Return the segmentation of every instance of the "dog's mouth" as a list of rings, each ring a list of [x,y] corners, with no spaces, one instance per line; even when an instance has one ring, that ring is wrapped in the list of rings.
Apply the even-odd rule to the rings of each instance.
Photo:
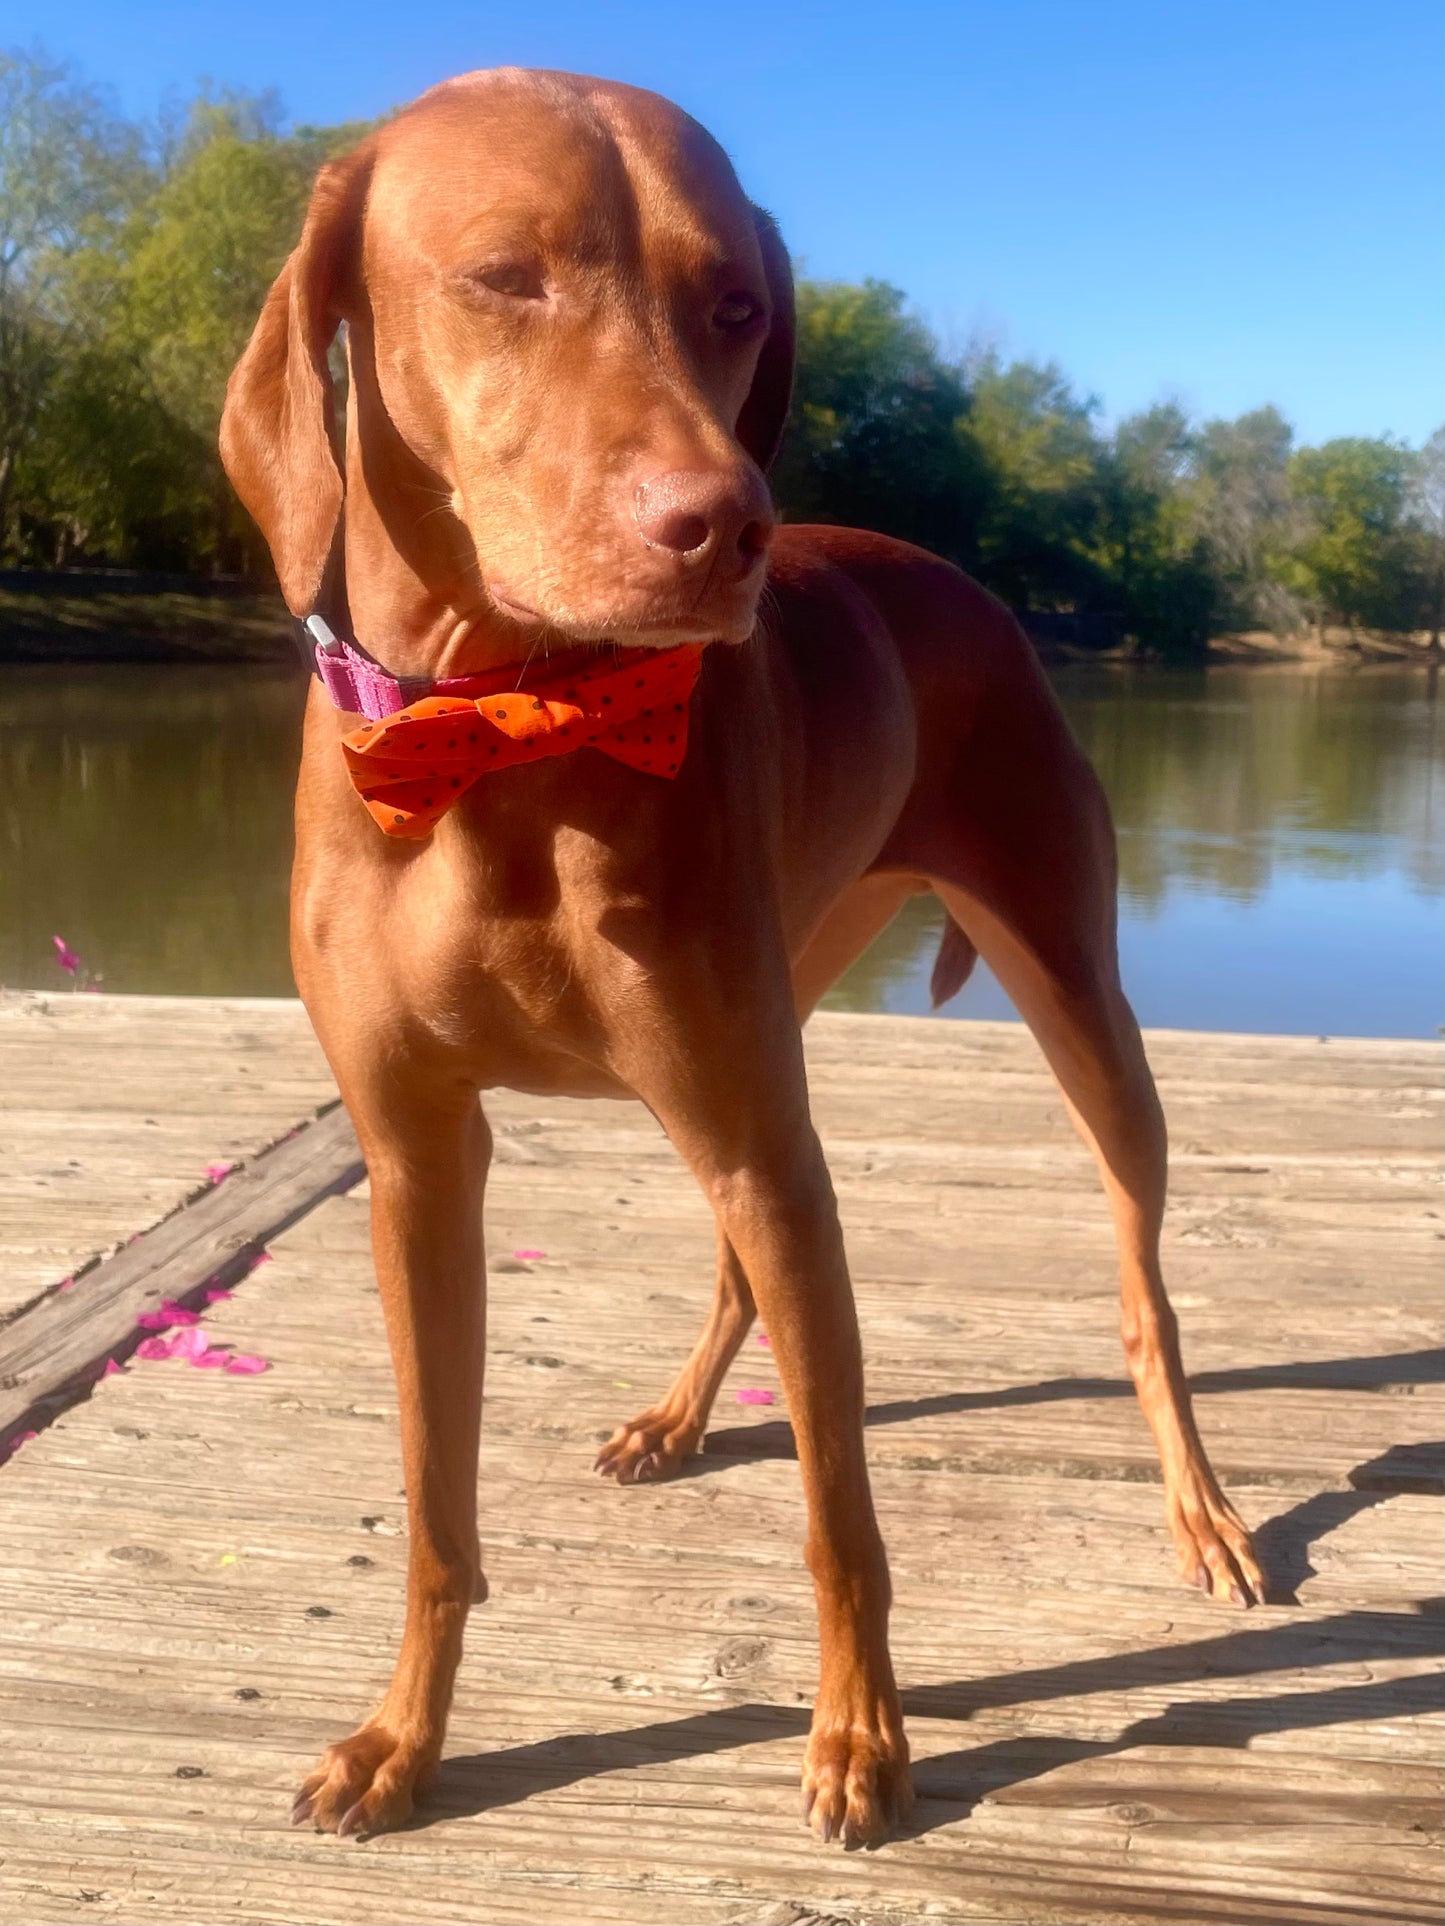
[[[563,619],[543,613],[499,583],[487,582],[486,595],[498,613],[522,629],[535,633],[547,632],[574,646],[597,645],[657,649],[714,642],[741,642],[753,628],[751,615],[746,625],[701,621],[694,612],[643,620],[635,617],[598,621]]]
[[[528,627],[548,626],[543,616],[534,608],[504,591],[498,584],[487,583],[487,595],[498,611],[513,621]]]

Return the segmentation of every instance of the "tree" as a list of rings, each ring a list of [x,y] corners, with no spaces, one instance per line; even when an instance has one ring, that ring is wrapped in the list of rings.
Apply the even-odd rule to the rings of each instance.
[[[1005,368],[993,352],[984,352],[965,364],[972,401],[965,428],[990,483],[978,524],[978,571],[991,588],[1016,606],[1044,609],[1103,605],[1103,581],[1090,552],[1098,511],[1095,480],[1100,448],[1093,424],[1096,402],[1077,398],[1057,365],[1017,361]]]
[[[1186,486],[1194,526],[1206,546],[1218,584],[1218,620],[1224,629],[1273,628],[1285,634],[1300,628],[1304,613],[1299,597],[1287,587],[1287,555],[1305,533],[1305,521],[1291,490],[1290,466],[1294,430],[1275,407],[1264,407],[1230,420],[1207,421],[1195,434],[1192,474]]]
[[[1416,569],[1421,591],[1420,625],[1429,630],[1432,648],[1440,649],[1445,621],[1445,427],[1440,428],[1426,442],[1415,457],[1407,487],[1406,507],[1409,536],[1416,558]]]
[[[1308,516],[1307,532],[1293,547],[1288,567],[1322,626],[1331,617],[1347,625],[1390,630],[1413,630],[1420,611],[1420,586],[1405,511],[1416,462],[1406,446],[1387,438],[1339,438],[1316,448],[1300,449],[1289,463],[1293,494]]]
[[[1219,587],[1208,549],[1192,512],[1187,490],[1196,459],[1196,439],[1188,419],[1176,403],[1162,403],[1122,421],[1096,458],[1094,482],[1099,506],[1089,551],[1121,616],[1126,634],[1147,645],[1173,651],[1183,647],[1202,649],[1216,623],[1220,604]]]
[[[139,137],[66,67],[34,54],[0,51],[0,552],[6,547],[18,466],[35,433],[48,395],[84,319],[67,300],[67,265],[85,248],[99,255],[114,245],[126,212],[144,185],[146,173]]]
[[[869,280],[860,286],[804,281],[798,285],[798,357],[791,428],[773,478],[777,498],[790,518],[864,526],[917,541],[954,560],[969,560],[985,477],[976,451],[960,431],[969,403],[960,372],[944,363],[927,328],[904,311],[904,295],[884,282]]]

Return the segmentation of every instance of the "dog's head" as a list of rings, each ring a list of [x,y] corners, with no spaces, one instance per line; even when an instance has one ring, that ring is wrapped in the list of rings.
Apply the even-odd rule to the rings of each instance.
[[[343,500],[326,354],[343,320],[351,359],[350,451],[395,545],[420,574],[441,540],[457,563],[447,594],[462,616],[515,627],[522,652],[539,626],[568,639],[656,645],[747,636],[754,620],[774,518],[763,474],[781,437],[790,395],[793,353],[792,286],[787,257],[770,218],[748,203],[723,152],[697,124],[655,95],[579,77],[497,70],[437,87],[318,177],[299,245],[280,274],[229,386],[220,442],[227,473],[268,540],[289,607],[300,616],[314,608]]]

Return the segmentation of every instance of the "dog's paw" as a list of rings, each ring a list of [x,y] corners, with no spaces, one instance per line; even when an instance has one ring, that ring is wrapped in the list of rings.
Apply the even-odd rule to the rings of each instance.
[[[415,1793],[435,1764],[437,1749],[401,1737],[372,1721],[345,1740],[328,1747],[317,1770],[303,1782],[292,1808],[292,1825],[310,1824],[318,1830],[362,1837],[402,1826],[412,1813]]]
[[[598,1454],[593,1467],[602,1476],[615,1478],[619,1484],[657,1482],[677,1475],[686,1459],[698,1450],[703,1428],[696,1421],[665,1407],[655,1407],[619,1427]]]
[[[866,1724],[856,1720],[838,1725],[818,1711],[808,1741],[802,1780],[802,1808],[804,1820],[824,1845],[837,1839],[846,1847],[873,1846],[882,1842],[902,1824],[914,1804],[907,1743],[898,1718]]]
[[[1267,1583],[1246,1526],[1210,1477],[1190,1476],[1178,1490],[1168,1491],[1166,1499],[1169,1526],[1183,1579],[1213,1597],[1243,1607],[1267,1601]]]

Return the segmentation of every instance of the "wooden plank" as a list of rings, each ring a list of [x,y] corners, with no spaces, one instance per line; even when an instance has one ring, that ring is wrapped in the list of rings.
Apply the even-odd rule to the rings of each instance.
[[[725,1386],[707,1452],[678,1484],[620,1492],[591,1476],[593,1442],[665,1385],[692,1341],[712,1284],[711,1215],[651,1118],[637,1106],[487,1096],[498,1149],[485,1205],[491,1305],[479,1516],[492,1598],[473,1616],[440,1783],[417,1828],[355,1850],[285,1827],[293,1783],[384,1689],[400,1626],[407,1541],[393,1380],[370,1266],[365,1184],[325,1201],[273,1239],[275,1259],[204,1315],[210,1336],[271,1360],[253,1379],[138,1360],[98,1386],[0,1470],[0,1854],[0,1920],[154,1922],[574,1921],[800,1926],[835,1920],[1395,1926],[1439,1918],[1444,1525],[1421,1446],[1441,1436],[1439,1210],[1426,1188],[1440,1110],[1436,1045],[1151,1037],[1179,1150],[1165,1255],[1204,1432],[1299,1603],[1235,1615],[1176,1585],[1150,1442],[1118,1352],[1116,1269],[1106,1208],[1032,1041],[1016,1027],[828,1016],[807,1034],[814,1107],[836,1180],[866,1340],[870,1469],[894,1578],[893,1638],[921,1791],[917,1828],[878,1854],[825,1853],[797,1826],[796,1780],[817,1658],[799,1486],[770,1352],[750,1340]],[[279,1088],[291,1009],[256,1046]],[[741,1385],[772,1389],[772,1412],[739,1407]]]
[[[226,1287],[250,1270],[270,1240],[327,1197],[351,1187],[364,1175],[364,1164],[348,1117],[339,1105],[255,1157],[86,1274],[71,1292],[53,1291],[0,1329],[0,1439],[35,1426],[88,1385],[111,1357],[122,1362],[144,1334],[136,1319],[168,1299],[197,1310],[206,1286]]]
[[[0,1323],[182,1203],[204,1183],[206,1167],[253,1155],[337,1094],[302,1007],[294,1001],[0,992]]]

